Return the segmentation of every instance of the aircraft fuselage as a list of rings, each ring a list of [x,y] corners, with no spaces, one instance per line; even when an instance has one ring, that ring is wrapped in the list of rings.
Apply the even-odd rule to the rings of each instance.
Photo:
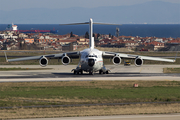
[[[90,72],[96,72],[102,69],[103,68],[103,64],[102,51],[100,51],[96,49],[92,49],[88,48],[89,49],[86,49],[82,51],[81,52],[80,61],[79,65],[83,71]]]

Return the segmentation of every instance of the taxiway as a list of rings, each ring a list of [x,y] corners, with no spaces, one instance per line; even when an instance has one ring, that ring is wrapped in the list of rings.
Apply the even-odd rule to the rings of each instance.
[[[42,68],[41,66],[37,65],[3,65],[0,67],[6,68],[10,67],[11,68],[16,67],[27,68],[27,70],[15,71],[0,71],[0,82],[25,82],[38,81],[36,82],[43,81],[69,81],[73,80],[76,81],[85,80],[83,81],[90,80],[164,80],[162,81],[167,80],[171,81],[174,80],[179,81],[180,79],[180,74],[164,74],[163,72],[163,68],[167,68],[167,67],[171,68],[180,67],[180,65],[144,65],[140,67],[130,66],[125,66],[121,65],[117,66],[113,65],[107,65],[106,67],[111,70],[110,74],[101,74],[95,73],[94,75],[90,75],[87,73],[82,74],[84,75],[75,75],[70,71],[75,68],[77,67],[74,65],[62,66],[64,65],[50,65],[44,68],[50,68],[52,69],[38,70],[28,70],[28,68]]]

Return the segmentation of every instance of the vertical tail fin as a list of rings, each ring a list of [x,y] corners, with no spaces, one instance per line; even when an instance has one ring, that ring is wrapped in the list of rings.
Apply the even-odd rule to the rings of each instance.
[[[90,49],[94,49],[94,37],[92,37],[89,41],[89,47]]]
[[[93,30],[93,21],[90,17],[89,24],[89,47],[90,49],[94,49],[94,43]]]

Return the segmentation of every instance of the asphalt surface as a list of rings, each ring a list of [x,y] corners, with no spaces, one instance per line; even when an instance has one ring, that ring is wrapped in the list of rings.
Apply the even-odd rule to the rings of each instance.
[[[100,78],[104,77],[108,78],[117,77],[122,77],[120,78],[124,77],[128,78],[129,77],[180,77],[180,74],[176,73],[177,74],[171,74],[155,73],[113,73],[101,75],[97,74],[99,73],[92,75],[90,75],[86,73],[87,74],[79,75],[75,75],[71,73],[45,73],[47,74],[41,73],[40,73],[33,72],[24,74],[20,73],[22,74],[17,73],[17,75],[13,76],[0,76],[0,79],[7,79],[8,82],[8,79],[16,79],[21,78],[21,79],[25,78],[29,78],[33,79],[34,77],[34,79],[39,78],[47,79],[54,78],[67,78],[71,79],[72,77],[72,79],[77,78],[82,78],[82,79],[86,77],[87,78]]]
[[[164,74],[163,72],[163,68],[172,67],[172,68],[176,67],[180,67],[180,65],[144,65],[141,67],[137,67],[133,65],[131,66],[125,66],[121,65],[117,66],[113,65],[107,65],[106,67],[112,71],[108,74],[101,74],[95,73],[94,75],[90,75],[87,73],[82,74],[84,75],[75,75],[70,71],[75,68],[77,67],[74,65],[62,66],[64,65],[51,65],[46,67],[46,68],[50,68],[52,69],[38,70],[31,70],[11,71],[0,71],[0,82],[16,82],[43,81],[58,81],[83,80],[180,80],[180,74]],[[31,68],[42,68],[41,66],[37,65],[10,65],[3,65],[5,66],[0,66],[6,68],[11,67]]]

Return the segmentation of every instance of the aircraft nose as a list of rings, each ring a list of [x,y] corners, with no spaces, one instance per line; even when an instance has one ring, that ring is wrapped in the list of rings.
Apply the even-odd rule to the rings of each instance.
[[[88,65],[91,67],[93,67],[95,63],[95,60],[93,59],[88,59]]]

